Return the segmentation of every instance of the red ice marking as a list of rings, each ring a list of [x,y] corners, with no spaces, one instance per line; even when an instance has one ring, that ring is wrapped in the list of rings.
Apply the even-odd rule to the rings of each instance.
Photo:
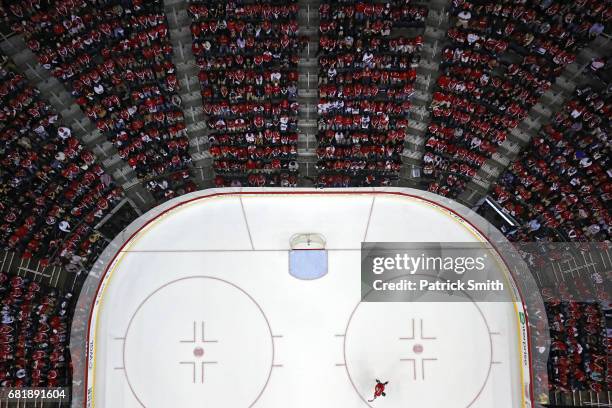
[[[422,345],[420,344],[415,344],[413,347],[413,352],[416,354],[420,354],[422,353],[424,349]]]
[[[193,353],[195,357],[202,357],[204,355],[204,351],[203,348],[199,347],[195,347]]]

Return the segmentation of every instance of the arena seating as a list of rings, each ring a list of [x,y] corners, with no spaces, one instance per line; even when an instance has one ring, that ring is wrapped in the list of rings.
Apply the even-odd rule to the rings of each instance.
[[[87,0],[29,1],[0,0],[0,21],[22,35],[42,66],[68,88],[78,105],[159,202],[196,189],[190,176],[189,144],[163,0]],[[553,0],[507,2],[452,0],[450,6],[452,27],[446,32],[447,43],[441,45],[441,59],[426,129],[422,170],[429,191],[456,199],[506,141],[548,90],[588,43],[603,33],[612,16],[609,1]],[[187,9],[200,90],[216,187],[296,186],[298,182],[299,59],[308,40],[298,30],[299,1],[259,0],[255,1],[189,0]],[[429,9],[406,0],[322,0],[319,9],[318,81],[316,179],[307,181],[321,187],[383,186],[398,184],[418,68],[424,46],[423,32]],[[91,151],[83,147],[70,128],[14,66],[4,64],[0,72],[0,246],[44,263],[91,265],[107,242],[92,228],[125,196]],[[592,75],[607,85],[597,88],[580,86],[570,100],[545,124],[489,190],[492,198],[521,225],[502,229],[510,241],[547,243],[551,241],[609,241],[611,237],[610,58],[592,57],[581,75]],[[67,342],[71,296],[28,280],[0,273],[0,386],[62,386],[70,381]],[[583,281],[574,291],[589,295],[574,299],[563,282],[554,288],[564,296],[553,295],[547,286],[543,290],[552,338],[551,355],[547,368],[551,392],[603,391],[612,389],[612,374],[607,360],[611,343],[605,332],[603,300],[610,302],[604,286]]]
[[[548,361],[537,358],[533,361],[536,385],[546,376],[548,380],[546,384],[551,400],[563,405],[563,400],[570,405],[581,405],[581,401],[596,400],[612,387],[612,376],[606,360],[612,335],[607,326],[606,317],[612,310],[612,295],[606,285],[605,262],[597,268],[598,258],[602,259],[610,249],[610,242],[553,242],[542,240],[535,242],[520,242],[515,245],[533,272],[540,286],[539,293],[527,294],[528,304],[536,305],[543,301],[545,309],[530,310],[531,335],[535,340],[532,348],[534,355],[547,351]]]
[[[172,198],[179,189],[184,189],[185,179],[181,177],[166,177],[167,174],[185,171],[191,162],[181,102],[177,94],[178,83],[171,58],[173,49],[169,41],[168,28],[162,0],[140,1],[110,1],[102,3],[88,0],[48,2],[12,2],[7,5],[14,22],[13,29],[26,37],[28,47],[38,56],[40,64],[51,71],[54,76],[68,85],[77,103],[98,128],[117,149],[121,158],[125,160],[141,180],[152,180],[146,185],[158,200]]]
[[[457,25],[447,31],[451,44],[444,49],[441,66],[442,74],[438,80],[438,88],[432,99],[433,121],[429,127],[423,165],[424,173],[435,179],[429,186],[430,191],[456,198],[463,190],[466,182],[475,177],[478,170],[506,139],[510,131],[518,126],[545,91],[549,89],[564,67],[575,60],[577,51],[603,31],[603,22],[609,20],[610,8],[598,2],[552,2],[515,4],[461,0],[453,0],[451,10]],[[510,58],[508,50],[513,50]]]
[[[549,363],[549,372],[551,381],[549,385],[551,390],[568,392],[589,390],[598,393],[609,388],[608,379],[606,378],[608,353],[604,318],[600,305],[596,303],[562,302],[557,299],[547,299],[546,306],[551,334],[551,341]]]
[[[298,140],[297,123],[298,108],[297,93],[299,53],[306,41],[298,35],[297,15],[299,8],[297,1],[261,1],[242,5],[234,9],[225,8],[225,1],[206,1],[192,0],[188,10],[192,18],[191,30],[193,38],[192,50],[200,70],[199,76],[204,112],[208,119],[210,153],[214,160],[213,168],[216,174],[214,182],[215,186],[295,186],[297,182],[297,144]]]
[[[92,152],[84,148],[71,133],[71,129],[63,125],[60,117],[46,102],[40,99],[38,90],[29,86],[28,81],[6,65],[0,71],[0,148],[2,152],[2,166],[0,196],[0,241],[2,245],[23,254],[25,258],[34,257],[49,262],[71,262],[76,257],[84,262],[96,257],[103,242],[98,234],[92,230],[93,225],[110,211],[123,194],[121,189],[115,186],[111,178],[96,162]]]
[[[60,293],[56,290],[47,288],[40,284],[18,276],[10,276],[0,272],[0,387],[56,387],[70,385],[70,362],[68,350],[70,323],[69,315],[73,300],[71,293]]]
[[[608,137],[611,103],[610,95],[604,95],[586,88],[577,90],[575,97],[541,129],[539,135],[532,140],[530,145],[502,176],[492,192],[493,197],[512,215],[523,222],[522,227],[509,231],[509,238],[516,241],[529,241],[550,235],[550,229],[560,230],[569,240],[586,241],[599,241],[610,240],[612,221],[609,210],[611,202],[612,184],[609,172],[611,156]]]
[[[320,6],[319,73],[319,83],[317,167],[319,171],[317,185],[325,187],[374,186],[387,185],[398,178],[408,123],[408,115],[423,39],[420,35],[412,38],[397,34],[399,29],[422,27],[427,14],[427,7],[409,5],[410,1],[390,1],[383,3],[372,1],[323,1]]]

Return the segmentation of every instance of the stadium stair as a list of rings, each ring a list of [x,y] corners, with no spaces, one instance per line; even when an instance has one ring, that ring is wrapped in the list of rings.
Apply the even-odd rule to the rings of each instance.
[[[298,88],[298,101],[300,105],[298,120],[298,159],[300,178],[299,185],[305,187],[312,186],[316,176],[316,164],[317,160],[316,153],[317,140],[316,139],[318,114],[317,110],[318,96],[318,58],[317,54],[319,41],[319,8],[320,2],[316,0],[299,0],[300,10],[298,14],[299,34],[303,36],[308,36],[308,44],[302,52],[298,66],[299,75]]]
[[[607,49],[603,43],[611,41],[604,36],[600,36],[579,53],[574,63],[567,66],[548,91],[543,94],[539,102],[530,111],[528,116],[516,128],[511,131],[507,140],[503,143],[495,154],[479,170],[476,177],[467,184],[465,190],[459,197],[460,201],[472,205],[476,204],[482,197],[487,195],[491,187],[512,161],[518,157],[520,153],[529,143],[532,137],[536,136],[542,125],[548,123],[553,114],[561,109],[571,96],[578,85],[586,85],[593,81],[587,70],[592,58],[602,56],[601,51]]]
[[[176,73],[180,86],[178,93],[181,99],[190,143],[190,153],[193,159],[192,180],[201,188],[207,188],[212,187],[213,174],[212,169],[212,158],[208,150],[208,131],[202,108],[202,100],[198,78],[198,68],[191,47],[192,41],[190,29],[190,18],[187,12],[188,3],[184,0],[166,0],[164,4],[170,33],[170,38],[173,48],[173,62],[176,67]]]
[[[111,175],[117,184],[123,187],[127,196],[142,212],[155,205],[155,199],[140,183],[136,177],[135,172],[120,158],[116,149],[101,133],[74,102],[73,98],[65,87],[44,68],[39,64],[35,56],[27,47],[22,35],[13,35],[4,39],[0,44],[0,49],[40,92],[42,97],[52,105],[62,118],[64,123],[69,126],[75,136],[97,156],[97,162],[101,164],[107,173]]]
[[[440,53],[446,41],[446,33],[449,22],[449,14],[447,10],[450,2],[446,0],[439,0],[420,4],[429,8],[429,12],[424,29],[413,29],[412,35],[422,35],[424,39],[421,60],[417,69],[417,77],[415,85],[416,92],[411,100],[412,104],[409,120],[408,133],[405,140],[405,148],[402,156],[403,161],[400,176],[399,185],[416,188],[420,188],[422,161],[424,152],[425,136],[430,120],[430,113],[428,108],[430,104],[434,87],[439,76]]]

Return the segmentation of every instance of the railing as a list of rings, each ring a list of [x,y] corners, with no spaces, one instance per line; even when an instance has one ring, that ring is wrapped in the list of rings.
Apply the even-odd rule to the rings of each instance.
[[[13,275],[20,276],[45,285],[51,287],[70,290],[74,284],[74,276],[64,269],[55,265],[44,265],[39,260],[31,258],[24,258],[19,254],[13,251],[5,250],[0,250],[0,271]]]

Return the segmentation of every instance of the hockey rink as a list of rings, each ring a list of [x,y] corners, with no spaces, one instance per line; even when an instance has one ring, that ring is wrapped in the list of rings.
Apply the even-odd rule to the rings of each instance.
[[[422,191],[403,189],[390,193],[365,190],[325,193],[320,190],[265,190],[261,193],[214,194],[215,189],[193,193],[167,203],[168,209],[141,227],[120,248],[105,271],[89,321],[89,349],[87,377],[87,406],[93,407],[330,408],[388,407],[393,408],[515,408],[531,406],[525,392],[530,383],[518,314],[522,303],[360,303],[360,242],[483,242],[484,238],[473,226],[439,204],[409,194],[431,197]],[[289,274],[289,238],[297,233],[320,233],[327,239],[328,273],[318,279],[302,280]],[[371,402],[376,379],[387,381],[386,396]]]

